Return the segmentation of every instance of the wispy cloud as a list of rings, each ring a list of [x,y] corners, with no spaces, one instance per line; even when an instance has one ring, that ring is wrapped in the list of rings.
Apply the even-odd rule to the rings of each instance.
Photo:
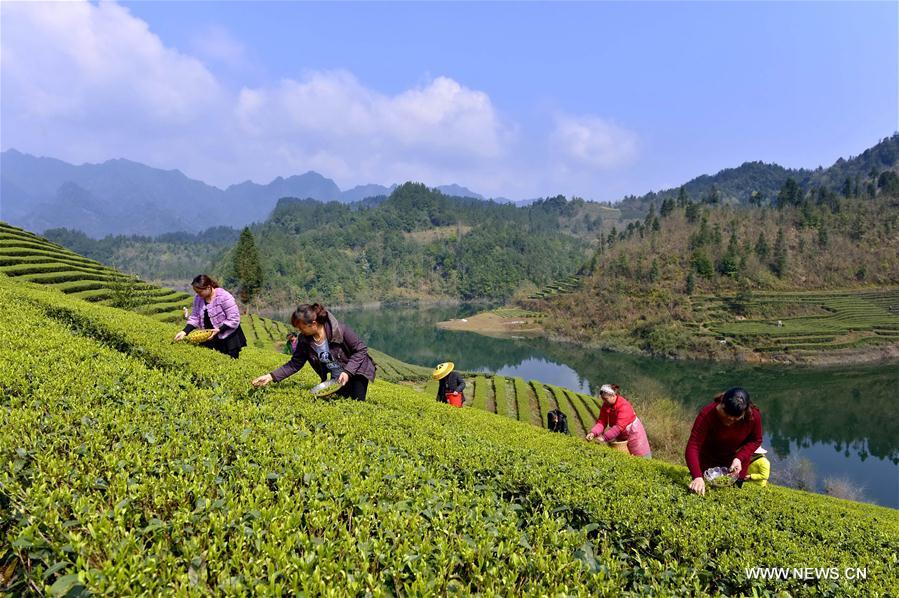
[[[593,169],[606,170],[626,165],[636,158],[638,151],[638,138],[636,133],[613,122],[593,115],[574,116],[565,114],[558,114],[552,140],[555,148],[566,161]]]
[[[251,66],[246,46],[240,40],[233,36],[229,30],[219,24],[213,24],[207,26],[192,36],[191,47],[196,55],[209,61],[218,62],[235,69],[246,69]]]

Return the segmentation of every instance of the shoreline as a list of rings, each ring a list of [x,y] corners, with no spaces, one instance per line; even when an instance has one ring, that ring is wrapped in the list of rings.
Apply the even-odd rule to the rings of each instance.
[[[454,319],[436,323],[438,329],[460,332],[469,332],[487,337],[507,339],[520,338],[542,338],[552,341],[596,350],[676,361],[698,361],[720,363],[773,365],[788,365],[825,368],[849,365],[867,365],[899,361],[899,344],[876,345],[836,350],[829,352],[814,352],[792,353],[788,352],[770,353],[761,353],[749,350],[728,348],[717,354],[684,351],[680,351],[674,355],[658,355],[627,344],[579,340],[546,330],[535,317],[505,318],[492,311],[479,313],[468,318]]]
[[[540,318],[527,315],[513,316],[504,316],[494,311],[481,312],[467,318],[454,319],[438,322],[435,326],[439,329],[460,332],[471,332],[484,336],[507,339],[518,338],[529,338],[546,337],[546,332],[539,320]]]

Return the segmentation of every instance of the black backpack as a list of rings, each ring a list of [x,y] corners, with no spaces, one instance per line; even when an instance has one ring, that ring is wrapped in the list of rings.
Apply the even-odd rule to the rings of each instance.
[[[547,415],[547,428],[551,431],[565,434],[569,433],[567,421],[567,417],[561,410],[555,409],[557,410],[550,411]]]

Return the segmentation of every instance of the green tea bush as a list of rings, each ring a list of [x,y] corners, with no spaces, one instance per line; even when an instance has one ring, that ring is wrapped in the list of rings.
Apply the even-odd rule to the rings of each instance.
[[[371,386],[367,402],[310,399],[305,390],[318,379],[308,368],[279,385],[253,390],[248,380],[281,364],[285,356],[248,347],[236,361],[208,349],[169,343],[176,328],[142,316],[72,299],[60,294],[0,280],[0,446],[1,572],[11,572],[3,592],[58,595],[211,594],[410,595],[465,593],[516,595],[770,595],[883,596],[895,594],[899,580],[898,512],[777,487],[719,490],[702,497],[689,494],[685,468],[637,459],[476,409],[448,409],[412,389],[379,381]],[[867,580],[765,580],[746,577],[747,566],[866,568]]]

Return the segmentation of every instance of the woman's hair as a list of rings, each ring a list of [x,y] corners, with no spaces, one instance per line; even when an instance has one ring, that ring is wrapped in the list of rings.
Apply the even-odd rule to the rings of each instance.
[[[748,391],[740,387],[733,387],[720,395],[723,408],[726,414],[732,417],[741,417],[749,410],[751,418],[751,413],[750,408],[752,405]]]
[[[328,311],[324,306],[318,303],[312,304],[303,304],[298,306],[291,316],[291,322],[295,327],[298,322],[308,325],[314,322],[324,324],[328,319]]]
[[[620,395],[620,387],[615,384],[604,384],[600,389],[599,393],[601,396],[604,392],[608,392],[608,389],[611,389],[616,395]]]
[[[216,280],[205,274],[202,274],[195,277],[192,281],[191,286],[195,288],[220,288],[219,284]]]

